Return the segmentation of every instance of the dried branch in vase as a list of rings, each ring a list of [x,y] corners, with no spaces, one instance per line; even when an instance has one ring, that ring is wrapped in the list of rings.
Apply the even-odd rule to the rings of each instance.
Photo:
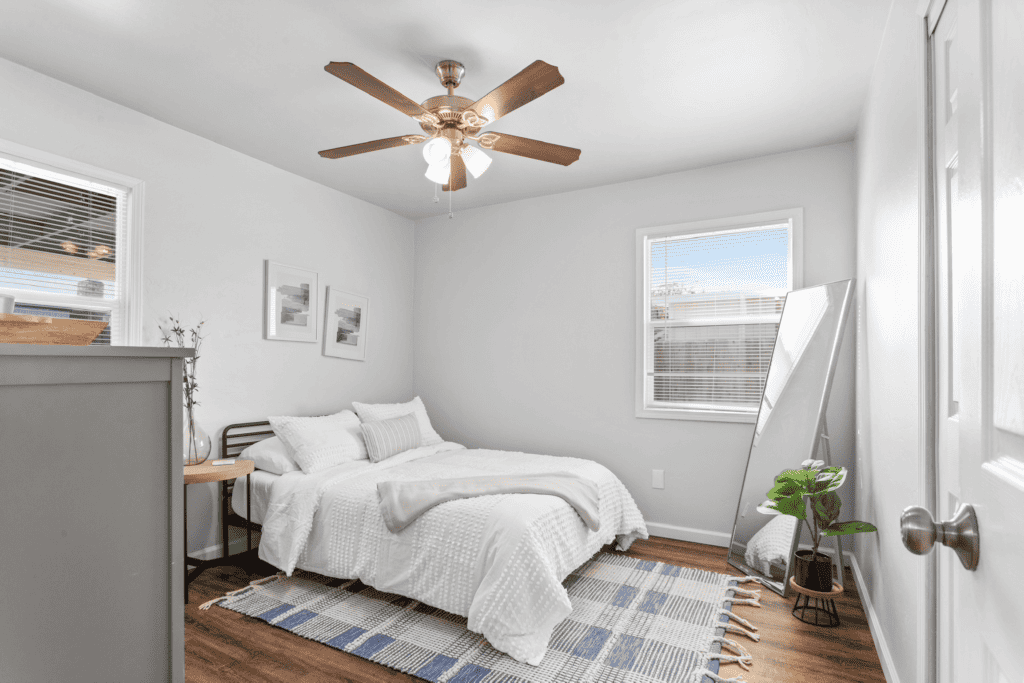
[[[169,315],[170,326],[169,330],[159,327],[163,336],[162,340],[167,347],[171,346],[172,338],[178,348],[192,348],[196,351],[194,357],[184,359],[183,385],[185,406],[191,419],[193,412],[193,408],[200,404],[194,397],[199,388],[196,378],[196,368],[203,339],[202,330],[205,320],[200,320],[196,327],[185,330],[182,326],[179,319]],[[186,331],[191,343],[186,345]]]

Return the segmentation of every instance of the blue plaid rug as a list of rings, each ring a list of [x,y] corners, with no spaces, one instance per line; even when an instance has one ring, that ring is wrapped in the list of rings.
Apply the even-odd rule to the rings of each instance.
[[[758,593],[735,586],[742,578],[627,557],[620,554],[600,553],[564,580],[574,611],[555,628],[540,667],[521,663],[494,648],[480,635],[466,630],[466,619],[401,596],[380,592],[357,581],[329,582],[314,574],[296,572],[291,578],[278,574],[203,605],[204,610],[217,601],[221,606],[264,621],[298,635],[435,683],[547,683],[580,682],[650,683],[668,681],[718,681],[719,660],[750,664],[750,657],[739,644],[724,637],[726,632],[744,633],[756,641],[753,625],[728,611],[734,603],[758,605]],[[749,628],[730,623],[731,618]]]

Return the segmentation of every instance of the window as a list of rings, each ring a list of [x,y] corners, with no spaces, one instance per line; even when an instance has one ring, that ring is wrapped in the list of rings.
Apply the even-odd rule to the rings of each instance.
[[[637,417],[755,422],[787,291],[802,286],[801,257],[802,209],[784,211],[637,230],[637,303],[638,307],[636,413]]]
[[[138,316],[133,310],[139,301],[131,285],[138,283],[138,258],[132,259],[133,208],[137,208],[141,183],[65,160],[56,160],[58,166],[0,153],[0,292],[15,295],[15,314],[107,321],[109,325],[92,344],[102,345],[138,343]]]

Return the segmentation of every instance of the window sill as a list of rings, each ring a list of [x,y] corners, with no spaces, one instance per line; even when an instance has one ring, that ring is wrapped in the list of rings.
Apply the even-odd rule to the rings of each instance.
[[[645,419],[660,419],[739,423],[754,424],[757,418],[756,413],[683,409],[636,408],[635,417]]]

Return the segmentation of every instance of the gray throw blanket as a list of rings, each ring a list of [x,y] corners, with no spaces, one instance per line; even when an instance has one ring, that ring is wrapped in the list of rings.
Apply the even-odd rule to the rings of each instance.
[[[388,529],[396,534],[434,506],[454,500],[478,496],[515,493],[554,495],[568,502],[577,512],[590,530],[597,531],[600,527],[598,487],[594,482],[569,473],[547,473],[541,474],[488,476],[408,482],[396,481],[381,482],[377,484],[380,510]]]

